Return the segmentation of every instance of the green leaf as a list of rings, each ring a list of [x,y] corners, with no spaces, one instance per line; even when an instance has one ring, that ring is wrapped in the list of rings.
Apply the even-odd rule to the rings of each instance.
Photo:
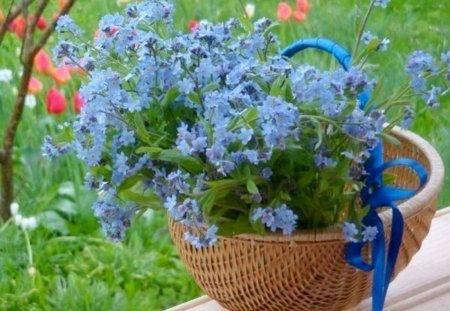
[[[252,33],[254,32],[254,27],[251,21],[249,20],[245,14],[244,15],[240,15],[239,20],[242,25],[247,32]]]
[[[285,92],[285,96],[284,98],[287,102],[294,103],[295,101],[294,95],[292,89],[292,84],[290,80],[288,80],[286,81]]]
[[[299,180],[298,178],[297,185],[300,190],[301,189],[307,186],[314,180],[315,172],[316,171],[311,170],[309,171],[305,171],[301,173]]]
[[[57,201],[52,205],[52,209],[66,216],[73,216],[77,215],[79,211],[76,204],[72,201],[67,199],[61,199]]]
[[[215,181],[207,182],[206,181],[207,186],[212,189],[222,189],[233,188],[238,186],[242,184],[242,181],[234,179],[224,179]]]
[[[263,93],[269,93],[270,91],[270,84],[265,81],[261,78],[257,76],[250,76],[250,79],[256,83],[257,83],[260,88],[265,92]]]
[[[140,112],[134,114],[134,124],[136,128],[136,133],[138,137],[139,138],[143,141],[148,143],[151,144],[152,142],[151,136],[149,134],[145,126],[142,116]]]
[[[52,138],[52,142],[56,145],[59,146],[64,145],[71,142],[75,139],[75,136],[73,130],[69,127],[64,127],[59,133]]]
[[[248,215],[244,214],[240,214],[236,220],[231,221],[218,224],[219,229],[218,231],[218,235],[227,236],[231,236],[240,234],[245,233],[251,233],[255,232],[248,218]]]
[[[261,220],[256,221],[252,221],[250,218],[250,214],[251,216],[253,214],[252,210],[249,215],[249,220],[248,220],[253,229],[257,234],[262,235],[266,234],[266,227],[262,222]]]
[[[394,184],[394,183],[396,179],[396,175],[391,173],[386,172],[384,173],[383,174],[383,184],[390,185]]]
[[[194,92],[190,92],[192,93],[189,93],[188,98],[194,103],[198,105],[201,105],[201,100],[198,94]]]
[[[67,181],[62,183],[61,183],[58,189],[58,193],[59,195],[63,195],[71,198],[75,198],[75,188],[73,182]]]
[[[51,231],[59,233],[65,235],[69,234],[69,230],[66,221],[60,214],[55,211],[46,211],[39,216],[39,224]]]
[[[276,28],[280,26],[280,23],[274,22],[270,25],[270,26],[266,28],[263,34],[263,36],[267,39],[270,34],[271,34],[275,27]]]
[[[271,86],[270,93],[271,96],[278,97],[283,97],[283,87],[285,84],[285,80],[287,79],[283,76],[280,76],[275,80]]]
[[[125,190],[129,189],[133,187],[139,182],[143,179],[143,177],[139,175],[135,175],[125,179],[118,188],[118,191],[119,193]]]
[[[141,147],[136,150],[136,153],[148,153],[151,159],[155,160],[159,160],[176,164],[180,166],[186,170],[192,173],[197,174],[203,171],[204,166],[201,160],[191,156],[185,156],[179,151],[175,149],[162,149],[155,147]]]
[[[395,137],[387,133],[383,132],[379,133],[379,135],[382,139],[398,147],[401,147],[401,142]]]
[[[200,203],[202,211],[203,211],[203,215],[207,217],[209,216],[214,206],[214,204],[217,198],[215,192],[213,191],[206,191],[203,196],[199,199],[199,203]]]
[[[179,165],[188,171],[197,174],[203,171],[204,166],[202,162],[198,159],[190,156],[184,156],[180,151],[176,150],[164,150],[159,154],[158,159],[160,160],[174,163]]]
[[[259,194],[259,190],[258,190],[257,186],[253,180],[249,179],[250,180],[247,180],[246,186],[249,193],[254,194]]]
[[[138,191],[138,192],[132,189],[131,189],[120,192],[120,196],[124,199],[152,209],[159,209],[163,206],[162,205],[161,201],[158,195],[157,195],[153,192],[148,190],[146,191]]]
[[[138,154],[146,153],[157,154],[161,153],[164,150],[158,147],[141,147],[137,149],[136,152]]]
[[[164,109],[165,108],[176,99],[179,95],[179,90],[178,86],[174,86],[167,91],[162,101],[161,100],[161,105]]]
[[[373,38],[368,44],[359,57],[358,60],[363,60],[371,54],[377,50],[381,42],[381,40],[377,38]]]
[[[354,110],[356,106],[356,101],[349,101],[347,105],[344,109],[340,115],[342,117],[346,117],[350,115]]]
[[[202,94],[219,89],[221,87],[220,84],[212,82],[213,83],[208,84],[208,85],[201,89],[201,92]]]
[[[255,120],[257,120],[259,113],[258,114],[258,109],[255,107],[251,107],[253,108],[248,108],[243,111],[242,114],[237,116],[230,122],[229,127],[230,130],[235,130],[242,127],[247,127],[251,125]]]

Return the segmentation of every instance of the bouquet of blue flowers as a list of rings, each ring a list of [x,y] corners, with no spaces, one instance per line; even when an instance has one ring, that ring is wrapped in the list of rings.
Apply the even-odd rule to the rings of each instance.
[[[93,209],[106,234],[114,241],[121,240],[133,217],[149,209],[166,209],[171,217],[192,229],[184,237],[198,248],[212,246],[217,240],[217,235],[233,235],[253,232],[261,234],[270,231],[289,235],[298,229],[320,228],[344,223],[344,234],[349,241],[376,239],[377,228],[361,224],[368,208],[360,204],[360,194],[368,174],[364,165],[381,139],[396,141],[389,133],[396,123],[408,128],[414,115],[409,99],[412,94],[422,95],[428,107],[438,107],[438,97],[449,91],[427,81],[449,74],[450,53],[442,55],[442,62],[438,62],[429,54],[419,51],[412,55],[406,68],[413,81],[386,100],[367,100],[363,107],[361,95],[377,92],[377,83],[364,72],[364,65],[371,54],[386,49],[389,42],[360,29],[351,68],[324,71],[309,65],[296,66],[280,52],[280,42],[271,30],[277,25],[265,18],[253,24],[244,19],[215,24],[203,21],[189,34],[174,30],[172,18],[173,4],[163,0],[148,0],[128,5],[124,15],[117,14],[104,16],[99,23],[99,34],[91,44],[82,40],[82,31],[66,16],[60,19],[57,27],[62,39],[53,51],[58,63],[80,66],[87,74],[87,80],[80,90],[86,105],[73,124],[64,126],[59,136],[45,139],[44,152],[49,157],[72,151],[88,166],[86,185],[99,193]],[[385,7],[388,1],[373,0],[369,12],[378,6]],[[358,54],[359,46],[364,43],[366,48]]]

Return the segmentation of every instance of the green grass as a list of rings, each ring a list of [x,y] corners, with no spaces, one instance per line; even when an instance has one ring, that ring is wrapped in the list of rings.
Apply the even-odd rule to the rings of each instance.
[[[164,215],[155,213],[138,220],[128,234],[125,242],[113,245],[104,239],[91,212],[94,195],[83,189],[83,166],[71,155],[52,162],[45,161],[40,154],[40,147],[44,136],[56,132],[57,124],[73,118],[73,112],[57,117],[47,115],[44,103],[45,98],[42,94],[34,111],[26,108],[15,150],[18,197],[22,212],[27,215],[41,215],[42,225],[30,234],[35,273],[30,274],[26,243],[23,233],[13,225],[6,226],[0,233],[0,310],[160,310],[201,294],[180,262],[168,236]],[[383,77],[385,88],[383,92],[387,96],[405,77],[403,71],[407,55],[418,47],[437,55],[450,48],[449,38],[450,2],[445,0],[436,1],[416,0],[407,1],[393,0],[389,10],[378,10],[367,27],[375,33],[390,38],[392,42],[389,51],[373,58],[371,62],[382,64],[370,68],[373,75]],[[355,6],[369,1],[329,0],[311,0],[313,7],[305,24],[285,23],[276,29],[281,41],[286,44],[300,38],[320,36],[333,39],[351,50],[357,21],[364,12]],[[221,21],[240,13],[240,4],[234,0],[177,0],[176,26],[186,31],[188,21],[193,18]],[[450,166],[450,141],[438,139],[450,134],[450,100],[447,98],[438,112],[425,112],[419,114],[413,129],[433,143],[440,152],[446,165]],[[106,13],[118,9],[114,1],[96,1],[80,0],[73,11],[73,18],[93,33],[98,19]],[[18,40],[9,35],[0,51],[0,66],[18,70],[19,66],[15,52]],[[10,112],[13,92],[12,86],[0,83],[0,132],[2,134]],[[296,62],[308,62],[324,67],[337,66],[328,55],[315,51],[307,51],[296,57]],[[277,1],[257,0],[256,18],[264,16],[275,18]],[[65,89],[66,94],[71,94],[79,85],[81,81],[73,81]],[[450,204],[450,195],[444,191],[440,203],[442,207]],[[51,81],[46,79],[46,88],[51,87]],[[449,175],[446,175],[446,187],[450,184]],[[16,73],[14,84],[19,80]]]

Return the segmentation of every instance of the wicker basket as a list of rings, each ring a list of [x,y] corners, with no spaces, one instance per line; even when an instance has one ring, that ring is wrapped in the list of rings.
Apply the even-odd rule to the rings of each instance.
[[[303,310],[308,311],[321,310],[326,311],[350,309],[370,295],[371,283],[371,273],[365,273],[353,268],[346,263],[344,256],[344,242],[340,228],[336,227],[318,231],[299,232],[289,237],[274,235],[259,236],[252,234],[245,234],[233,237],[220,237],[219,245],[206,249],[196,249],[184,240],[183,234],[186,229],[182,224],[169,221],[170,232],[181,258],[197,283],[207,295],[216,300],[224,307],[232,311],[259,311],[263,310],[286,311]],[[442,186],[444,170],[441,158],[429,143],[411,132],[396,129],[392,131],[402,144],[401,148],[385,144],[385,160],[401,157],[409,157],[417,160],[425,166],[429,173],[429,179],[426,185],[417,195],[401,204],[400,208],[405,220],[404,236],[395,270],[394,276],[406,267],[428,233],[432,219],[436,209],[437,198]],[[395,168],[390,171],[396,175],[396,185],[412,188],[418,185],[415,175],[407,168]],[[380,216],[385,224],[386,233],[389,234],[391,213],[385,210]]]

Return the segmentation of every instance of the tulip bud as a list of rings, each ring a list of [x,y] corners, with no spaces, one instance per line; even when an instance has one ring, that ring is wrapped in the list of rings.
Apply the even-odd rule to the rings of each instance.
[[[64,96],[61,92],[54,88],[51,88],[48,92],[46,101],[48,113],[53,114],[61,114],[65,112],[67,104],[66,100]]]
[[[77,90],[74,94],[73,98],[75,111],[78,113],[80,113],[85,104],[85,102],[83,98],[81,96]]]

